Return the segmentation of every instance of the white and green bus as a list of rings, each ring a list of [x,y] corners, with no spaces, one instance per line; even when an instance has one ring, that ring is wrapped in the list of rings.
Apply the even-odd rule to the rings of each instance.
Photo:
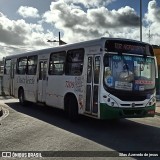
[[[153,52],[152,46],[146,43],[127,39],[105,38],[99,38],[101,39],[92,40],[73,44],[69,44],[52,48],[29,52],[28,53],[13,55],[5,57],[4,65],[3,88],[6,95],[11,95],[18,98],[21,104],[23,104],[27,101],[44,104],[50,106],[62,109],[66,111],[72,120],[77,119],[79,114],[99,119],[113,119],[126,118],[153,117],[155,114],[156,101],[155,84],[155,79],[157,76],[157,70],[156,59]]]

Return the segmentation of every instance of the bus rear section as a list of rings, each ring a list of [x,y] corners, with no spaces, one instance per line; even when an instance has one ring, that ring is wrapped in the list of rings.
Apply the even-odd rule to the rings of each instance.
[[[105,46],[105,50],[103,62],[103,77],[100,98],[101,96],[100,109],[100,118],[103,119],[133,118],[148,117],[153,117],[155,114],[156,101],[155,86],[155,79],[157,75],[156,59],[155,59],[152,48],[149,44],[147,44],[135,41],[113,40],[107,40]]]

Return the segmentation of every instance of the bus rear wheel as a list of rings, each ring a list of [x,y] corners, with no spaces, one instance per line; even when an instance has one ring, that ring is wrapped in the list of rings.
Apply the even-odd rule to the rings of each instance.
[[[69,96],[67,99],[67,105],[66,103],[67,107],[67,110],[70,121],[74,122],[78,120],[79,117],[78,112],[78,104],[76,98],[73,96]]]
[[[24,91],[25,90],[21,89],[20,88],[19,93],[18,95],[20,96],[18,96],[20,104],[24,106],[25,104]]]

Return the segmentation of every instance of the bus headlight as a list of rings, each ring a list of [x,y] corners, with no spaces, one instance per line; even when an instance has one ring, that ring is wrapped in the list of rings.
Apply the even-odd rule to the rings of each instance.
[[[108,96],[104,97],[106,96],[103,96],[105,101],[108,106],[115,107],[119,107],[117,102],[115,100]]]
[[[156,102],[156,98],[154,97],[152,97],[147,104],[146,107],[154,105]]]

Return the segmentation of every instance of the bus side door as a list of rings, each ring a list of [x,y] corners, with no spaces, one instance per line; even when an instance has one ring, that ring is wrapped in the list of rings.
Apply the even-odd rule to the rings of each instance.
[[[86,101],[85,112],[89,114],[91,114],[95,116],[98,116],[99,100],[99,95],[98,97],[99,93],[98,94],[99,90],[99,85],[100,81],[99,77],[100,73],[100,56],[96,55],[92,55],[88,56],[87,72],[86,95]]]
[[[38,101],[41,102],[46,102],[46,90],[48,81],[47,74],[47,67],[48,69],[47,64],[47,60],[40,60],[39,63],[39,69],[38,84]]]
[[[10,84],[10,95],[14,96],[14,76],[15,66],[16,66],[14,62],[15,61],[11,61],[11,70],[10,75],[11,79]]]

